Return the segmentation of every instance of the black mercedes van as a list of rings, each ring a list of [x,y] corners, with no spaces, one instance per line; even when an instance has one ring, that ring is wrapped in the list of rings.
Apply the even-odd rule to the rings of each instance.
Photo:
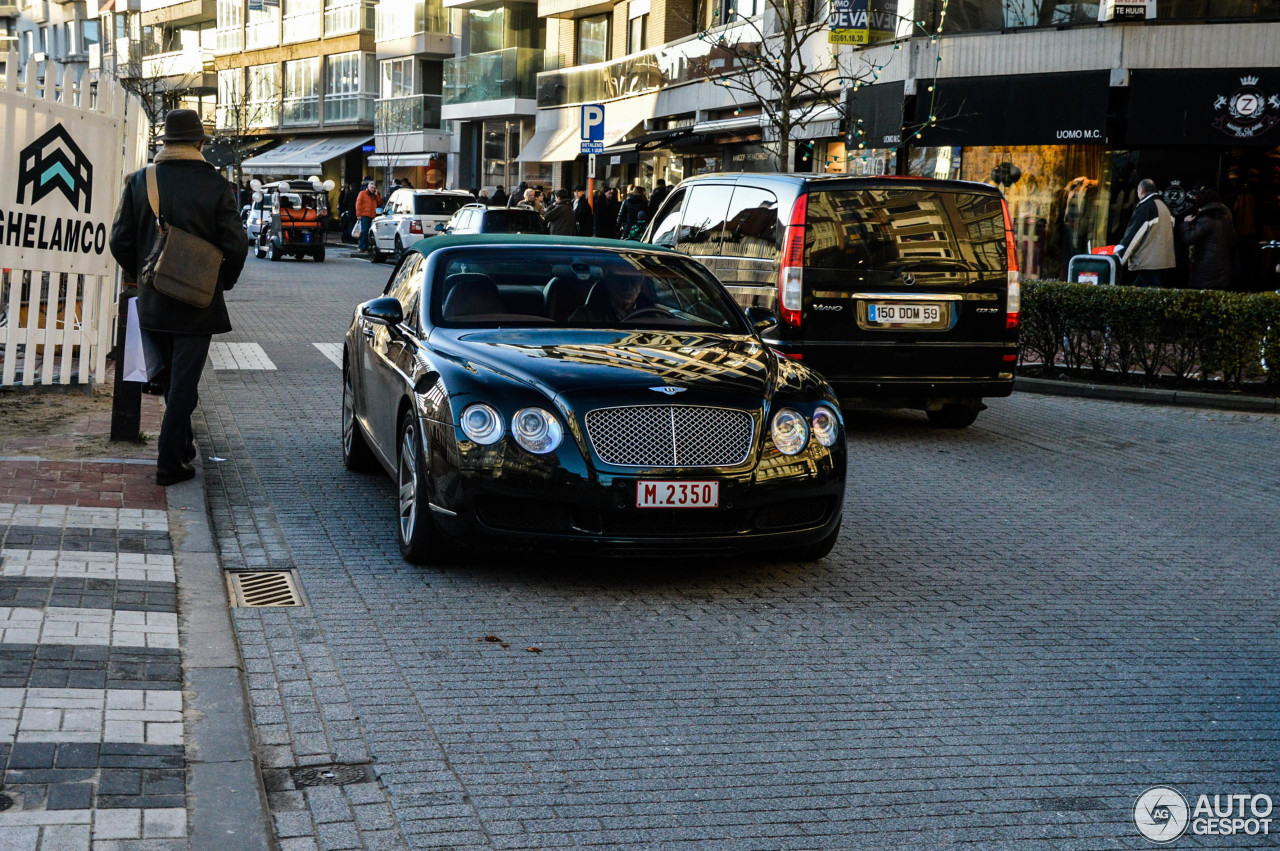
[[[727,173],[703,175],[683,181],[668,197],[650,223],[645,240],[697,257],[715,273],[744,308],[766,307],[779,317],[779,323],[762,334],[770,344],[825,374],[846,407],[908,407],[924,409],[934,424],[958,429],[970,425],[983,408],[982,398],[1010,395],[1018,353],[1019,282],[1009,217],[1000,191],[985,184],[924,178],[854,177],[844,175]]]

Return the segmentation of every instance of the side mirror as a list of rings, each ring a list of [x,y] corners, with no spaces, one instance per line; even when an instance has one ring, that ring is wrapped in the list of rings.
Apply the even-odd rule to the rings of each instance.
[[[446,227],[444,223],[437,223],[434,228],[435,232],[440,232],[442,233],[446,231]]]
[[[403,308],[398,299],[391,297],[379,297],[364,303],[361,307],[361,315],[372,324],[387,326],[395,326],[403,321]]]
[[[753,329],[757,334],[761,334],[779,324],[779,318],[773,311],[767,308],[758,306],[747,307],[745,314]]]
[[[384,207],[377,207],[374,212],[378,215],[382,215],[384,211]]]

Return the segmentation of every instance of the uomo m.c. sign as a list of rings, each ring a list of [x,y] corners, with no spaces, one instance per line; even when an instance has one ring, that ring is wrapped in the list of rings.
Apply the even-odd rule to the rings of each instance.
[[[1103,132],[1098,129],[1061,129],[1056,132],[1056,139],[1065,141],[1080,140],[1103,141],[1104,137]]]

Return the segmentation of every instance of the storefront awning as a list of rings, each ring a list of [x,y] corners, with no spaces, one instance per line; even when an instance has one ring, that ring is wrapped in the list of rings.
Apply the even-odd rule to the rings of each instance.
[[[559,126],[535,131],[534,135],[524,147],[516,160],[520,162],[559,162],[570,161],[576,158],[580,152],[579,129],[574,126],[565,127]]]
[[[255,174],[308,175],[321,171],[324,163],[372,141],[372,135],[329,137],[305,137],[294,139],[275,149],[246,161],[241,165],[243,172]]]
[[[371,167],[426,167],[438,162],[442,162],[446,158],[446,153],[424,153],[416,152],[407,154],[374,154],[369,156],[367,164]]]
[[[1106,144],[1107,113],[1110,94],[1110,70],[1098,71],[1002,76],[938,79],[935,93],[917,91],[913,123],[922,129],[919,144],[931,146]]]
[[[1130,72],[1126,142],[1131,145],[1276,146],[1280,144],[1280,68],[1185,70],[1134,70]]]
[[[730,118],[713,120],[696,123],[693,127],[693,132],[699,134],[728,134],[743,131],[757,131],[761,125],[761,116],[757,115],[735,116]]]

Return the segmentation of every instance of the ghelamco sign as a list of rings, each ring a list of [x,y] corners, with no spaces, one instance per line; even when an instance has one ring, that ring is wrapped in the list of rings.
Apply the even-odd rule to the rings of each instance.
[[[120,188],[122,160],[122,123],[118,118],[0,91],[0,172],[15,178],[0,185],[0,267],[91,275],[114,275],[115,264],[106,245]]]

